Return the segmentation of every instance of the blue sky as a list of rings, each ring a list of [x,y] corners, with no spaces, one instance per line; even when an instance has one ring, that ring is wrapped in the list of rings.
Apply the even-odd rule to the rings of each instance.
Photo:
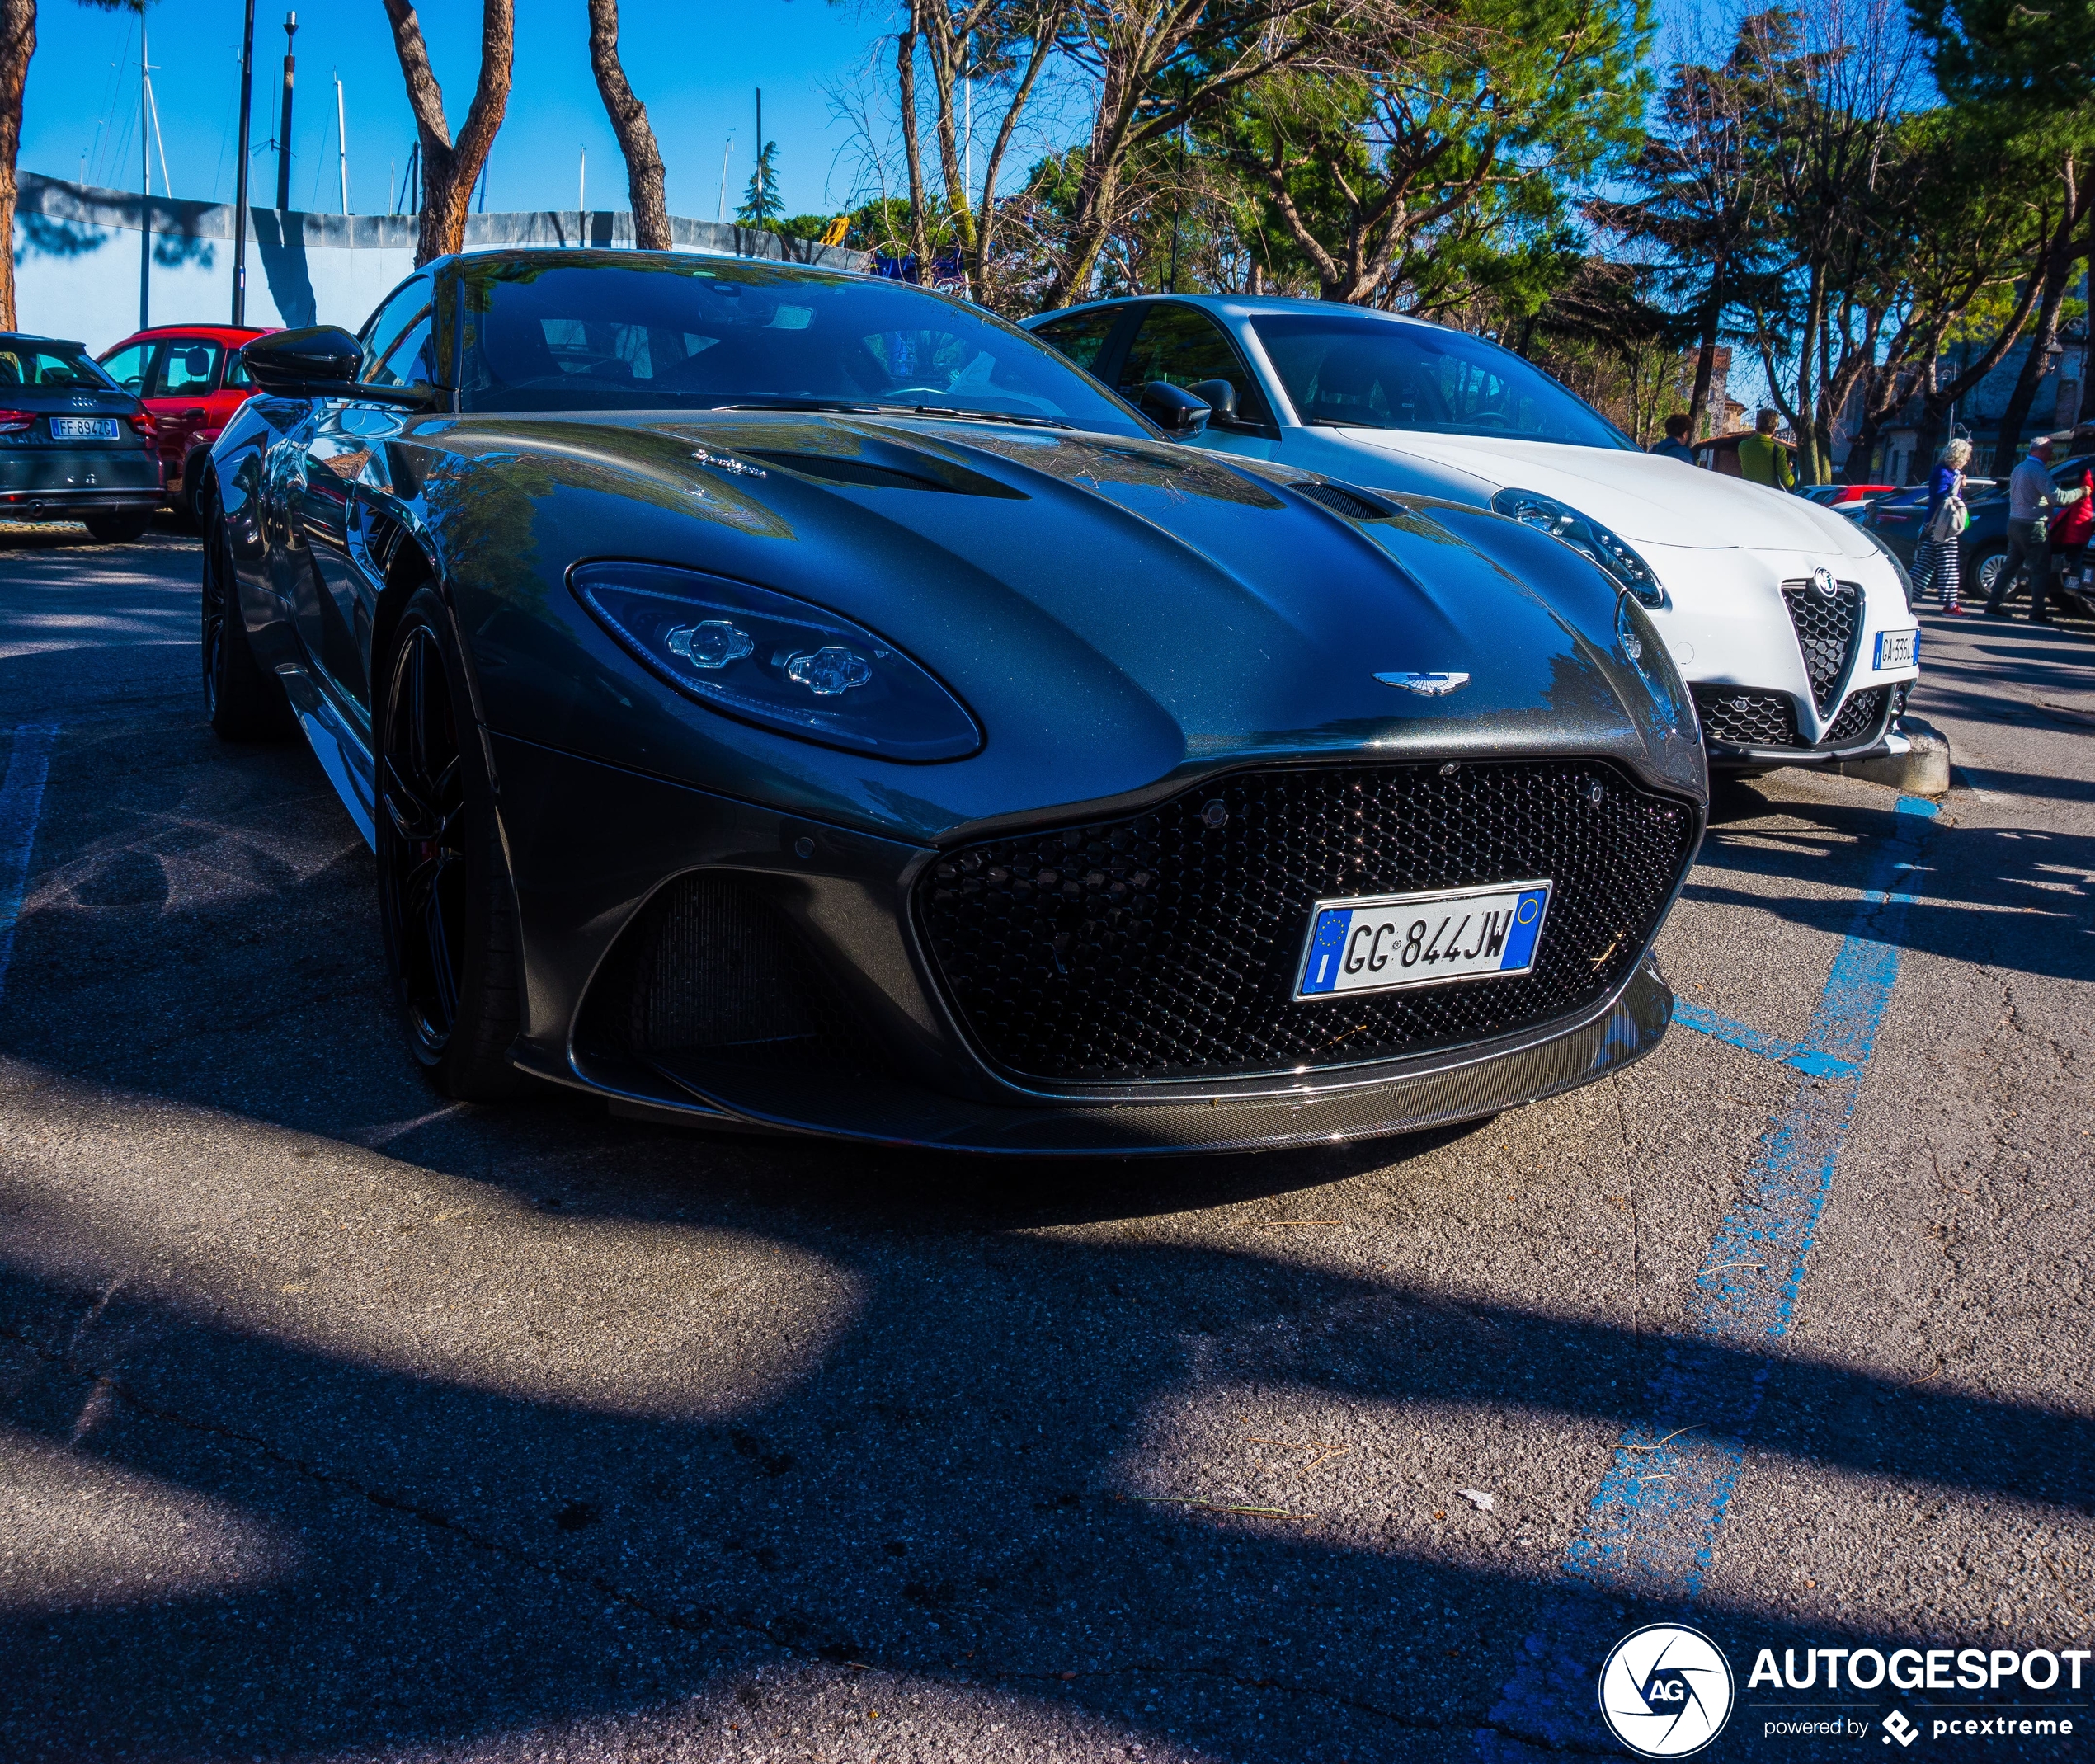
[[[749,175],[755,87],[763,87],[765,134],[778,143],[781,192],[789,213],[836,211],[852,197],[856,167],[848,151],[852,130],[834,116],[826,87],[853,80],[876,33],[889,27],[883,11],[822,0],[745,0],[731,6],[623,0],[620,44],[628,77],[649,111],[666,162],[671,212],[709,220],[716,214],[724,138],[735,131],[727,196],[730,214]],[[298,6],[292,206],[338,209],[334,75],[344,82],[351,209],[388,212],[415,134],[380,0],[330,0]],[[591,74],[583,0],[518,0],[514,89],[490,164],[489,209],[573,209],[585,147],[591,208],[627,207],[624,167]],[[43,0],[26,97],[21,165],[26,170],[75,179],[87,153],[90,181],[135,191],[139,178],[138,20],[59,0]],[[167,172],[177,196],[229,201],[234,186],[240,0],[162,0],[146,16]],[[479,6],[470,0],[425,0],[419,10],[454,131],[463,123],[478,70]],[[275,135],[284,45],[284,0],[257,0],[254,139],[260,144]],[[255,154],[252,200],[272,205],[277,172],[274,153]],[[159,143],[154,142],[152,181],[161,190]]]

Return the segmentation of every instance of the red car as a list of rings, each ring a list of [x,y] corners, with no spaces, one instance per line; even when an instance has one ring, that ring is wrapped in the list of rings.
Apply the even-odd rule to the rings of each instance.
[[[266,332],[261,328],[212,325],[161,326],[136,333],[97,358],[102,369],[121,387],[139,395],[156,421],[162,476],[167,502],[194,521],[197,515],[193,499],[200,476],[191,468],[253,391],[238,352],[244,343]]]

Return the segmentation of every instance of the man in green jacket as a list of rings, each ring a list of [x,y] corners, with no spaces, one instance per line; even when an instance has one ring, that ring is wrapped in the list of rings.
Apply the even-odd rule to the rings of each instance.
[[[1737,449],[1741,475],[1748,481],[1787,491],[1793,489],[1794,479],[1789,450],[1774,439],[1779,420],[1776,411],[1764,408],[1758,413],[1755,434],[1741,440]]]

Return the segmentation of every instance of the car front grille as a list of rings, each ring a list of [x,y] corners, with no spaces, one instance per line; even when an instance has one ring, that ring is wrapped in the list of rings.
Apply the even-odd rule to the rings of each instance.
[[[1641,788],[1605,762],[1565,761],[1244,770],[1195,786],[1145,813],[975,843],[943,854],[916,885],[919,922],[949,1001],[977,1043],[1005,1070],[1036,1080],[1120,1084],[1334,1067],[1477,1041],[1552,1021],[1598,1003],[1625,978],[1648,943],[1695,847],[1698,816],[1692,804]],[[1319,899],[1448,889],[1546,877],[1555,885],[1536,967],[1528,975],[1297,1004],[1292,996],[1314,905]]]
[[[1707,740],[1723,745],[1742,747],[1797,747],[1801,743],[1793,700],[1787,694],[1744,689],[1726,685],[1697,684],[1692,689],[1697,712]]]
[[[1850,697],[1819,745],[1825,748],[1840,748],[1855,746],[1874,733],[1884,720],[1890,694],[1890,688],[1880,687],[1858,691]]]
[[[1820,716],[1829,715],[1837,703],[1851,666],[1861,632],[1863,590],[1858,583],[1838,581],[1830,598],[1820,593],[1808,580],[1784,582],[1781,590],[1796,634]]]
[[[591,987],[577,1028],[577,1043],[586,1051],[642,1060],[676,1056],[739,1065],[809,1067],[864,1064],[864,1040],[853,1016],[760,880],[730,873],[698,872],[676,878],[660,889],[621,936]]]

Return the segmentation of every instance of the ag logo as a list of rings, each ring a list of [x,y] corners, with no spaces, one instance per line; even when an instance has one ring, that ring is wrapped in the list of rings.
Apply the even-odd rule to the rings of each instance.
[[[1601,1713],[1611,1733],[1630,1750],[1643,1757],[1669,1759],[1685,1757],[1705,1748],[1721,1733],[1731,1710],[1735,1692],[1731,1670],[1724,1655],[1706,1635],[1684,1626],[1660,1623],[1639,1630],[1616,1644],[1602,1667],[1598,1694]]]

